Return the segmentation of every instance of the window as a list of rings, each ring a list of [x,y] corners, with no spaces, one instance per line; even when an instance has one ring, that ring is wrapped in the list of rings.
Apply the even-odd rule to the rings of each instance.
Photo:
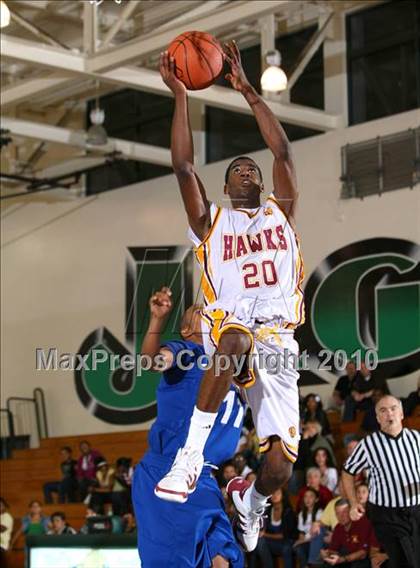
[[[420,107],[420,5],[413,0],[401,0],[382,4],[371,9],[357,12],[347,17],[347,42],[349,101],[349,119],[351,125]]]
[[[104,126],[109,137],[138,142],[169,148],[170,144],[170,133],[173,110],[173,98],[127,89],[100,98],[100,106],[105,112],[105,119]],[[173,168],[144,162],[120,159],[96,169],[86,174],[86,186],[88,195],[102,192],[171,173]],[[89,101],[87,111],[87,129],[90,125],[89,116],[90,110],[95,106],[95,101]]]
[[[366,196],[414,186],[420,181],[420,128],[417,128],[370,140],[342,147],[342,198],[348,198],[357,197],[362,198]]]
[[[253,115],[247,115],[212,107],[206,107],[206,159],[208,163],[251,152],[267,148]],[[324,109],[324,87],[323,50],[322,45],[315,54],[294,86],[291,91],[291,102],[297,104]],[[303,49],[311,37],[316,31],[316,27],[311,27],[296,33],[276,38],[276,47],[282,53],[282,66],[286,73],[289,73]],[[260,44],[241,50],[241,57],[248,79],[255,89],[260,93],[261,61]],[[281,123],[291,141],[319,134],[319,131],[285,123]],[[221,76],[215,83],[222,86],[230,87],[230,83]],[[226,67],[224,74],[228,72]]]

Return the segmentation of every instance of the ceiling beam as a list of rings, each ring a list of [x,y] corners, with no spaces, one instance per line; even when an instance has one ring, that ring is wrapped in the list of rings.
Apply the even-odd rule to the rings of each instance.
[[[83,73],[85,69],[85,60],[83,56],[68,50],[42,44],[37,42],[33,42],[2,33],[0,39],[1,51],[2,57],[21,60],[36,65],[51,67],[63,71],[67,71]]]
[[[138,60],[143,56],[164,49],[178,35],[185,31],[185,24],[181,23],[168,29],[145,37],[141,36],[137,39],[107,51],[99,53],[87,61],[87,71],[96,72],[114,68]],[[217,32],[250,20],[255,20],[266,14],[278,11],[294,2],[290,0],[260,0],[251,2],[244,0],[237,0],[217,9],[214,13],[191,20],[191,25],[196,29],[206,30],[206,32],[215,34]]]
[[[74,75],[68,72],[62,71],[58,71],[46,75],[25,80],[1,90],[1,106],[4,108],[11,105],[15,105],[35,96],[39,96],[47,92],[68,84],[71,84],[74,80]]]
[[[166,29],[173,29],[174,24],[187,23],[195,18],[204,14],[212,11],[227,3],[228,0],[207,0],[198,6],[192,9],[186,10],[188,11],[180,15],[161,25],[154,29],[154,33],[158,31],[162,31]]]
[[[335,13],[331,12],[327,17],[323,23],[310,39],[304,48],[290,73],[288,80],[287,91],[290,91],[301,75],[307,65],[324,41],[328,31],[328,27]]]
[[[171,155],[170,150],[165,148],[113,138],[109,138],[107,145],[97,146],[90,145],[86,143],[86,133],[82,131],[77,131],[55,126],[7,117],[2,117],[2,127],[8,130],[13,134],[20,136],[56,143],[64,144],[90,150],[98,154],[108,154],[114,152],[119,152],[125,157],[129,159],[152,163],[171,167]]]
[[[119,17],[110,28],[105,35],[103,40],[101,43],[101,48],[105,48],[109,46],[114,38],[128,18],[130,17],[136,8],[141,2],[141,0],[130,0],[124,7]]]
[[[29,31],[34,35],[39,38],[56,47],[61,47],[69,50],[69,47],[52,36],[43,30],[36,26],[27,19],[19,14],[13,10],[9,8],[11,19],[21,26]]]
[[[288,123],[324,131],[335,129],[341,125],[341,118],[313,108],[265,100],[278,119]],[[170,96],[170,92],[161,79],[159,72],[146,69],[141,69],[134,67],[122,67],[104,73],[92,76],[100,79],[101,83],[107,82],[144,91],[154,92],[160,94]],[[189,98],[200,101],[205,104],[246,114],[252,114],[252,110],[241,95],[232,89],[218,86],[212,86],[200,91],[189,91]],[[26,85],[11,87],[2,92],[2,101],[9,102],[17,95],[17,90],[21,91],[20,101],[24,97],[29,96],[32,88],[32,81],[28,81]],[[64,81],[61,76],[58,81]]]
[[[35,43],[20,40],[3,35],[2,40],[2,56],[11,57],[28,62],[36,60],[44,62],[61,69],[61,73],[57,78],[57,84],[62,86],[65,82],[62,73],[69,71],[88,78],[95,78],[103,82],[108,82],[117,84],[127,87],[169,95],[169,90],[164,84],[158,71],[135,67],[121,67],[100,73],[87,72],[84,66],[85,60],[82,55]],[[340,117],[327,114],[323,111],[306,107],[267,101],[277,118],[286,122],[323,131],[337,128],[341,123]],[[190,91],[189,96],[206,104],[248,114],[252,113],[251,109],[242,96],[232,89],[218,86],[213,86],[201,91]],[[30,97],[34,96],[35,92],[29,80],[25,85],[10,87],[2,91],[2,104],[11,103],[19,88],[21,101],[25,93]],[[55,77],[41,81],[41,88],[54,85]],[[33,79],[39,83],[40,79]]]
[[[94,55],[96,51],[98,36],[98,9],[96,3],[84,2],[83,5],[83,50],[86,55]]]
[[[341,125],[341,117],[327,114],[323,111],[316,109],[299,105],[284,104],[267,100],[265,101],[278,119],[288,123],[307,127],[322,131],[334,129]],[[124,67],[105,72],[100,75],[102,81],[107,81],[119,83],[141,90],[154,92],[169,96],[170,92],[162,80],[159,72],[143,68],[129,67]],[[189,98],[200,101],[205,104],[237,112],[251,115],[252,111],[245,99],[236,91],[230,88],[213,85],[207,89],[188,92]]]

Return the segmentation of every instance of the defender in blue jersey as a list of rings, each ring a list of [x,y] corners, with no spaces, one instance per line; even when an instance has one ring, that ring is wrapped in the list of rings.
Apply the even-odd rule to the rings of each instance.
[[[172,306],[170,289],[164,288],[150,299],[151,319],[142,346],[142,354],[151,357],[155,362],[153,369],[164,370],[157,391],[157,418],[149,433],[149,449],[135,469],[132,487],[132,497],[138,528],[138,547],[142,568],[243,568],[243,555],[234,538],[230,522],[225,512],[223,496],[212,474],[212,468],[229,459],[234,453],[239,440],[244,412],[244,405],[239,396],[236,387],[231,387],[220,409],[213,429],[205,447],[205,465],[198,479],[191,479],[191,494],[186,504],[173,503],[158,498],[154,492],[158,482],[171,466],[178,451],[185,442],[197,395],[204,372],[199,364],[206,361],[201,336],[200,307],[194,305],[186,311],[181,323],[181,339],[161,345],[160,335]]]

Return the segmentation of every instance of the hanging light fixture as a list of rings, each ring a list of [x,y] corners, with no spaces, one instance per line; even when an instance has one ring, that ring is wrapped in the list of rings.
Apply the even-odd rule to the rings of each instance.
[[[91,111],[89,116],[92,124],[87,131],[87,135],[86,142],[92,145],[99,146],[107,144],[108,140],[106,131],[103,125],[105,118],[105,111],[99,107],[99,97],[97,93],[95,107]],[[97,83],[97,91],[99,88],[99,83]]]
[[[9,25],[10,21],[10,11],[8,7],[4,1],[0,0],[0,28],[3,28]]]
[[[280,66],[281,62],[281,56],[279,50],[271,50],[266,53],[265,59],[268,66],[263,73],[261,77],[261,87],[263,91],[274,92],[279,92],[284,91],[287,87],[287,76]]]

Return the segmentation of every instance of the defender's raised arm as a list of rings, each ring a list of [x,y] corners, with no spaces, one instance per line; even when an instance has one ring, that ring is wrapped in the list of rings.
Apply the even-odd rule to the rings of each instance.
[[[175,109],[172,123],[171,138],[171,151],[173,168],[179,184],[189,223],[195,234],[202,239],[207,233],[210,227],[210,207],[202,184],[194,170],[194,154],[192,136],[188,112],[188,104],[186,86],[175,76],[175,61],[166,51],[160,55],[160,72],[163,80],[175,95]]]
[[[295,169],[293,161],[290,143],[284,130],[271,110],[247,79],[242,66],[240,53],[235,41],[225,44],[225,56],[231,67],[231,72],[226,77],[235,89],[241,92],[251,107],[264,140],[274,156],[273,171],[273,177],[274,195],[281,205],[287,216],[294,216],[298,194]]]

